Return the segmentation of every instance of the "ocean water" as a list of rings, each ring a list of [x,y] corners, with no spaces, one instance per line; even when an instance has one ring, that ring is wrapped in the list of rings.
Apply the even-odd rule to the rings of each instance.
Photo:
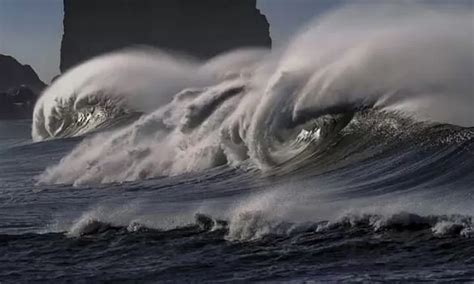
[[[472,189],[474,185],[474,130],[454,131],[464,139],[453,143],[434,145],[412,144],[412,147],[396,143],[372,148],[370,154],[357,158],[357,162],[344,162],[344,153],[334,153],[341,163],[328,170],[309,164],[294,173],[262,177],[259,173],[221,167],[197,174],[91,186],[49,185],[36,185],[36,178],[46,167],[55,163],[82,139],[71,138],[35,143],[29,141],[30,121],[5,122],[1,123],[1,165],[0,250],[2,282],[33,281],[127,281],[253,281],[326,280],[336,281],[389,280],[406,281],[425,280],[466,281],[474,279],[474,251],[472,213]],[[450,129],[444,134],[435,133],[440,140],[454,137]]]
[[[0,282],[74,282],[125,281],[147,282],[356,281],[474,281],[474,191],[474,130],[472,74],[473,66],[472,11],[439,11],[411,6],[380,6],[376,13],[352,5],[325,16],[295,36],[285,50],[239,49],[204,62],[149,49],[126,50],[98,57],[64,74],[41,95],[31,121],[0,121]]]

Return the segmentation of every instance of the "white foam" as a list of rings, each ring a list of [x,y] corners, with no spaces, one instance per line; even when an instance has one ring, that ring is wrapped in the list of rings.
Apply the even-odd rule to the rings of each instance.
[[[79,184],[134,180],[164,175],[171,175],[200,171],[223,164],[240,165],[244,162],[262,170],[274,167],[290,159],[304,148],[279,138],[295,139],[300,130],[293,133],[285,127],[295,120],[303,120],[308,113],[317,116],[329,108],[360,103],[371,104],[383,109],[398,111],[422,120],[445,122],[466,126],[474,126],[472,82],[474,39],[472,22],[473,12],[453,9],[441,11],[414,5],[359,5],[346,7],[314,22],[293,39],[286,52],[268,55],[260,51],[236,51],[205,63],[192,62],[158,53],[142,52],[124,52],[97,58],[65,74],[44,93],[35,110],[33,135],[36,140],[47,138],[54,133],[52,119],[58,102],[72,98],[76,101],[104,90],[108,93],[119,94],[126,104],[149,114],[128,127],[111,133],[103,133],[86,140],[57,165],[47,169],[39,179],[43,183],[70,183]],[[229,89],[243,88],[232,95],[228,95]]]

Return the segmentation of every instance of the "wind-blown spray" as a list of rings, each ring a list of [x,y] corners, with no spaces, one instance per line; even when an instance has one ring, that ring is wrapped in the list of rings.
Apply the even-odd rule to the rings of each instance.
[[[128,51],[97,58],[76,68],[63,76],[44,93],[34,110],[33,139],[40,140],[84,133],[126,114],[139,113],[142,117],[125,128],[104,133],[86,139],[56,166],[48,169],[39,179],[44,183],[96,183],[131,180],[198,171],[226,164],[268,170],[273,170],[291,163],[317,141],[319,149],[343,129],[360,122],[363,117],[353,115],[368,108],[378,112],[394,112],[419,122],[455,124],[466,127],[474,126],[474,117],[470,109],[474,102],[472,83],[474,42],[471,11],[435,11],[412,5],[384,5],[368,10],[361,6],[345,7],[311,24],[292,40],[284,52],[272,53],[260,50],[235,51],[206,62],[186,60],[154,51]],[[307,133],[315,133],[311,142],[299,138],[303,130]]]

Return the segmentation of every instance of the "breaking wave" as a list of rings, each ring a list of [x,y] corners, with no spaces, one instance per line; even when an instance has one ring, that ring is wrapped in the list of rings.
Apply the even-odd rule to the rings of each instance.
[[[459,237],[470,238],[474,237],[474,229],[472,217],[460,215],[422,216],[405,212],[387,216],[366,214],[362,215],[347,215],[336,221],[324,221],[312,223],[291,223],[265,219],[259,212],[246,212],[237,216],[231,221],[216,219],[204,214],[196,213],[193,221],[174,227],[157,228],[149,227],[138,222],[131,222],[127,224],[117,224],[104,222],[97,219],[83,217],[70,227],[66,234],[71,237],[81,237],[103,233],[109,231],[122,231],[130,233],[152,231],[162,232],[187,231],[196,234],[215,231],[220,233],[226,239],[230,241],[254,241],[273,236],[289,236],[307,233],[316,234],[322,234],[339,230],[343,231],[360,230],[369,235],[382,232],[406,232],[411,233],[426,232],[435,237]]]
[[[422,146],[453,143],[459,146],[472,140],[473,115],[471,110],[474,100],[472,85],[474,64],[472,53],[474,46],[471,12],[455,10],[444,12],[412,6],[383,5],[368,12],[364,7],[348,6],[311,24],[292,40],[285,51],[241,50],[222,55],[207,62],[200,62],[151,50],[129,50],[96,58],[70,71],[54,83],[41,97],[34,111],[33,137],[36,141],[84,134],[124,120],[130,122],[128,126],[87,138],[57,165],[46,170],[39,178],[40,183],[63,183],[84,184],[118,182],[195,172],[226,165],[275,174],[293,172],[307,164],[318,164],[326,171],[370,156],[383,145],[390,149],[400,144]]]

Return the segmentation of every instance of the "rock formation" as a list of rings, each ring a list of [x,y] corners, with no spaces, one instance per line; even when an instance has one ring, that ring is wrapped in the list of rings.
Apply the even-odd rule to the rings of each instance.
[[[8,91],[9,89],[16,88],[22,85],[25,85],[29,87],[37,93],[41,92],[46,85],[41,81],[31,66],[27,65],[23,65],[14,58],[10,56],[0,54],[0,91]]]
[[[0,119],[24,119],[32,117],[33,108],[39,94],[46,86],[39,78],[30,65],[23,65],[11,56],[4,55],[0,55]]]
[[[133,45],[148,45],[175,52],[187,54],[201,58],[208,58],[228,50],[239,47],[271,46],[271,40],[269,34],[269,25],[265,17],[256,7],[256,0],[99,0],[64,0],[64,32],[61,50],[61,64],[60,68],[62,72],[73,66],[94,56]]]

